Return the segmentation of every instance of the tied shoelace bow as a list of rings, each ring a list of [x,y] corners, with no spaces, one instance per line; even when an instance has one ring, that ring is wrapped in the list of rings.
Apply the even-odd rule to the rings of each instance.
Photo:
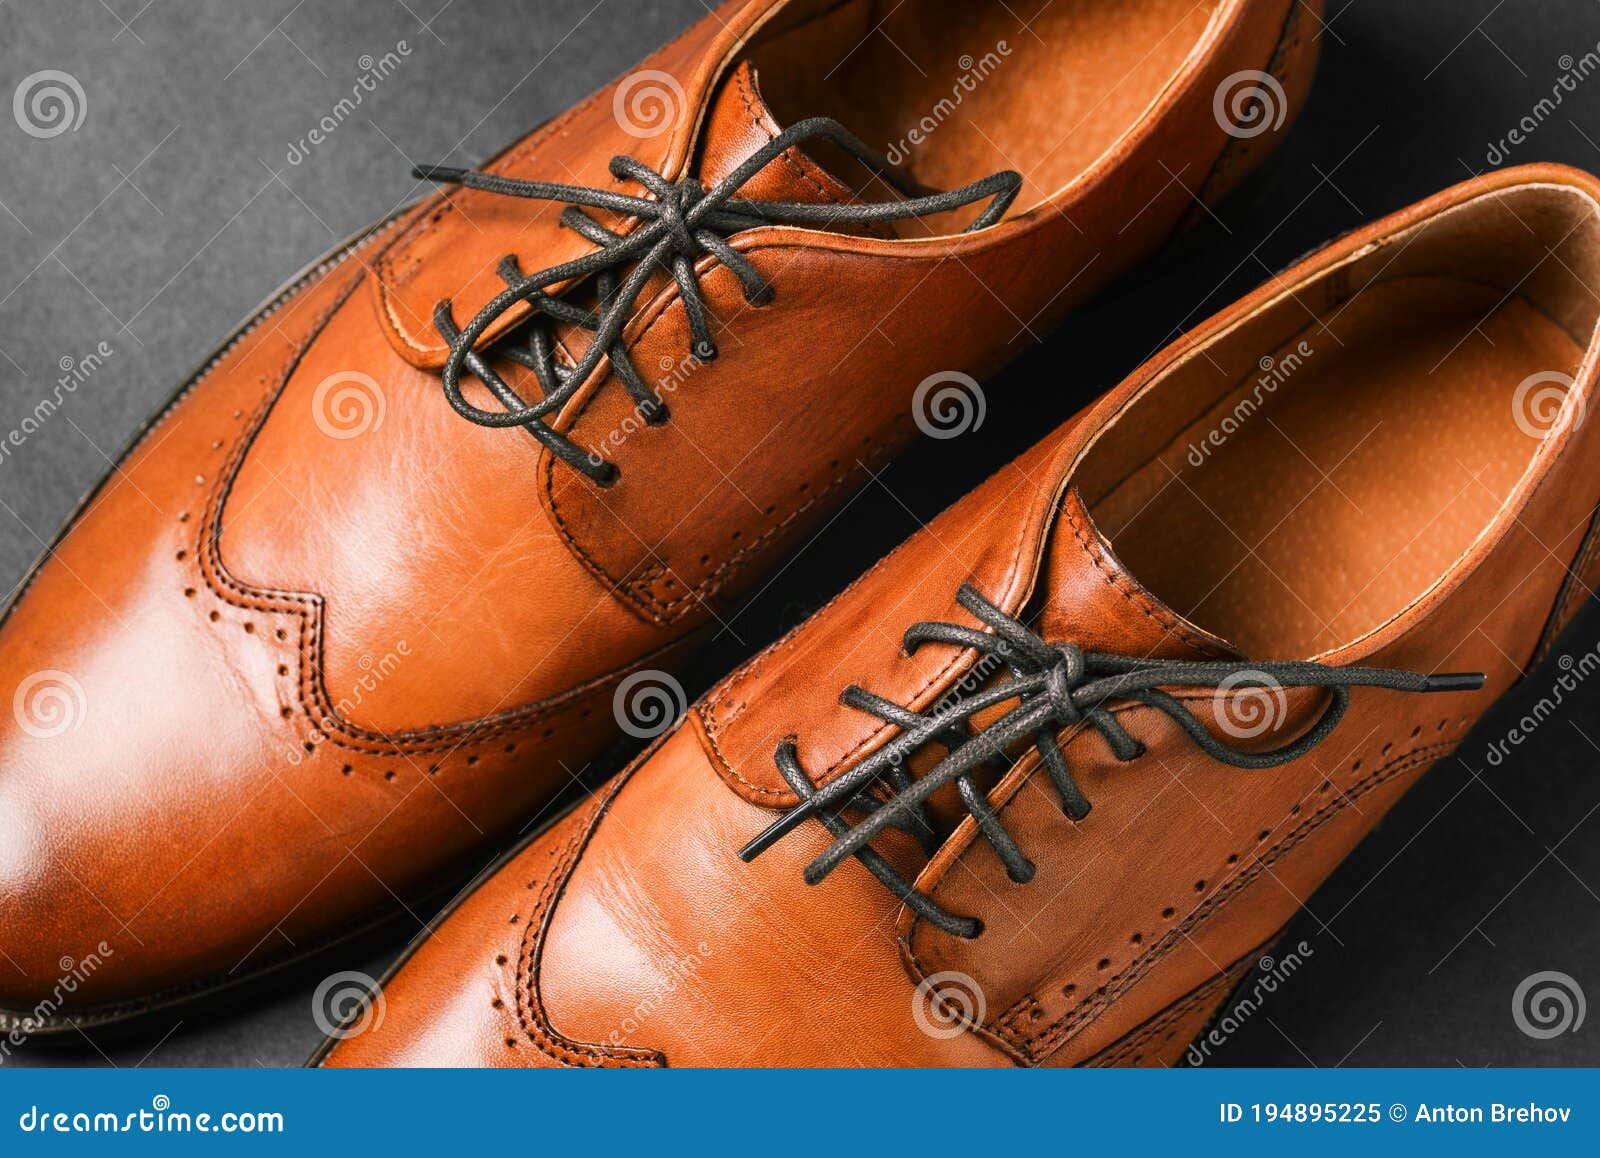
[[[667,407],[636,370],[620,337],[638,299],[655,270],[666,270],[678,286],[694,344],[693,355],[704,362],[717,355],[694,261],[709,254],[739,279],[747,303],[761,306],[773,300],[773,286],[727,240],[734,234],[762,226],[790,225],[822,228],[892,222],[942,214],[986,200],[990,203],[962,232],[980,230],[1000,220],[1021,189],[1021,176],[1008,170],[949,192],[928,192],[832,119],[812,118],[781,132],[708,191],[693,177],[674,183],[632,158],[617,155],[609,165],[612,176],[643,186],[649,197],[579,186],[509,178],[477,171],[435,166],[416,167],[415,177],[508,196],[568,203],[559,220],[598,248],[583,256],[525,277],[514,255],[502,259],[497,270],[508,286],[458,330],[448,300],[436,306],[433,323],[451,348],[442,372],[443,390],[453,408],[472,423],[495,428],[522,426],[553,455],[603,486],[616,481],[617,468],[549,427],[546,420],[574,395],[606,355],[647,423],[658,426],[667,420]],[[815,138],[832,142],[906,196],[906,200],[850,205],[743,199],[734,195],[762,169],[790,148]],[[510,342],[497,352],[534,373],[542,396],[537,402],[526,403],[474,346],[496,319],[522,301],[535,310],[525,344]],[[568,370],[557,364],[555,340],[545,319],[572,324],[595,334],[581,358]],[[590,310],[552,295],[550,289],[594,275],[598,309]],[[464,369],[477,377],[506,409],[488,411],[467,401],[460,386]],[[584,211],[584,207],[609,211],[643,222],[629,234],[615,233]],[[620,268],[634,265],[619,281]]]
[[[1483,674],[1430,675],[1368,667],[1334,667],[1307,661],[1257,663],[1140,658],[1082,651],[1071,643],[1050,644],[964,583],[957,599],[988,631],[942,622],[916,622],[905,633],[903,647],[908,656],[927,643],[942,643],[999,659],[1011,678],[957,700],[949,697],[923,715],[855,686],[845,689],[840,702],[899,727],[899,735],[833,781],[817,789],[800,766],[793,741],[780,744],[775,756],[779,772],[801,800],[739,851],[748,862],[807,819],[818,818],[836,839],[804,870],[807,883],[816,884],[853,855],[918,915],[955,937],[974,938],[983,930],[979,919],[950,914],[914,888],[869,842],[889,826],[912,833],[930,856],[940,843],[925,806],[932,795],[952,782],[983,837],[997,853],[1012,881],[1025,884],[1036,871],[993,810],[974,774],[985,767],[1004,773],[1010,762],[1007,753],[1024,740],[1033,746],[1069,818],[1081,820],[1091,807],[1073,778],[1056,738],[1058,731],[1080,723],[1101,733],[1118,761],[1131,762],[1144,752],[1105,705],[1117,700],[1144,703],[1172,719],[1205,753],[1226,766],[1262,770],[1295,761],[1328,738],[1344,714],[1354,685],[1417,693],[1475,690],[1483,686]],[[1329,702],[1310,729],[1293,741],[1266,751],[1244,751],[1217,738],[1167,687],[1212,687],[1220,696],[1233,690],[1328,689]],[[914,750],[931,742],[948,751],[925,775],[914,779],[905,767]],[[971,729],[972,717],[1012,700],[1017,705],[980,730]],[[891,790],[886,801],[867,794],[876,782]],[[841,816],[847,808],[863,815],[854,825]]]

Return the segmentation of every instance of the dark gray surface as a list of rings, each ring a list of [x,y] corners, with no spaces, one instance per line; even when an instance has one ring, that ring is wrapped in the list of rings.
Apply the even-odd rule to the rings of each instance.
[[[0,114],[0,432],[17,427],[63,371],[105,341],[114,351],[46,425],[0,459],[0,589],[9,590],[118,448],[195,362],[279,281],[341,237],[420,191],[406,174],[414,160],[473,163],[628,67],[706,9],[698,0],[439,1],[177,3],[170,0],[11,0],[0,4],[0,97],[41,68],[67,71],[82,85],[86,112],[78,130],[37,140]],[[1329,0],[1322,75],[1288,147],[1219,212],[992,384],[986,425],[958,442],[917,445],[736,620],[698,670],[701,684],[799,620],[905,535],[1176,334],[1330,236],[1489,167],[1491,151],[1600,39],[1600,4],[1585,0]],[[1529,974],[1555,969],[1600,998],[1600,688],[1583,687],[1500,767],[1487,766],[1482,753],[1560,674],[1554,667],[1536,673],[1391,815],[1314,899],[1284,944],[1309,943],[1307,959],[1215,1053],[1214,1064],[1594,1064],[1600,1061],[1600,1021],[1547,1041],[1525,1036],[1512,1018],[1512,993]],[[132,1042],[101,1039],[0,1059],[0,1064],[278,1065],[299,1063],[320,1038],[310,1010],[315,978],[343,969],[380,972],[394,943],[322,961],[311,980],[283,985],[226,1016],[172,1015]],[[1556,160],[1600,169],[1600,74],[1578,85],[1506,161]],[[297,165],[286,154],[356,83],[364,55],[380,58],[403,40],[410,53],[328,140]],[[1600,616],[1582,616],[1565,650],[1594,648]]]

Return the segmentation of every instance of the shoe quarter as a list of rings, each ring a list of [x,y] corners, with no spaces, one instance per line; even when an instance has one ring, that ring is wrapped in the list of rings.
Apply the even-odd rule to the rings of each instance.
[[[1028,1062],[1088,1057],[1229,967],[1252,947],[1267,944],[1351,847],[1426,768],[1455,748],[1473,720],[1453,700],[1356,689],[1349,715],[1333,737],[1293,765],[1253,771],[1229,767],[1207,757],[1165,717],[1141,706],[1118,713],[1123,723],[1146,747],[1146,755],[1128,766],[1116,763],[1097,734],[1080,732],[1064,745],[1068,761],[1093,808],[1080,823],[1066,819],[1047,781],[1020,767],[999,816],[1038,868],[1029,884],[1011,883],[991,849],[959,833],[960,851],[934,860],[920,885],[950,912],[980,915],[986,928],[976,940],[962,941],[915,920],[903,925],[906,958],[915,976],[954,971],[972,976],[985,995],[986,1031]],[[1251,703],[1235,697],[1214,702],[1200,691],[1195,711],[1241,722],[1261,719],[1292,737],[1321,710],[1313,693],[1281,691]]]
[[[984,1031],[1032,1062],[1083,1061],[1200,987],[1272,937],[1425,770],[1454,752],[1495,699],[1524,675],[1584,537],[1593,501],[1591,430],[1558,427],[1504,513],[1448,575],[1385,625],[1331,660],[1421,671],[1483,671],[1488,679],[1482,691],[1423,697],[1355,688],[1349,711],[1330,738],[1297,762],[1264,772],[1230,768],[1208,759],[1164,717],[1144,708],[1124,708],[1122,721],[1147,749],[1133,764],[1117,764],[1094,733],[1066,738],[1067,759],[1094,808],[1082,822],[1070,822],[1030,760],[1018,765],[993,796],[1002,821],[1038,867],[1032,882],[1014,885],[968,820],[926,868],[916,885],[949,911],[980,916],[987,928],[977,940],[959,941],[905,915],[901,927],[905,960],[914,977],[955,970],[973,977],[986,996]],[[1268,697],[1265,708],[1280,743],[1307,726],[1317,706],[1311,692]],[[1202,718],[1252,720],[1241,708],[1198,692]],[[1463,753],[1465,768],[1482,770],[1491,739]]]
[[[578,557],[640,617],[663,624],[706,614],[702,604],[737,591],[761,564],[797,543],[921,429],[946,438],[981,422],[988,403],[978,382],[1003,364],[1028,338],[1016,319],[1028,316],[1045,287],[1026,275],[1021,231],[1010,244],[965,244],[953,252],[942,246],[814,245],[794,230],[747,238],[739,247],[776,289],[771,305],[747,305],[731,272],[708,261],[701,264],[702,283],[720,352],[712,361],[695,358],[687,318],[674,287],[641,313],[627,335],[630,359],[667,405],[669,421],[653,426],[610,372],[574,400],[560,424],[580,445],[616,466],[620,478],[604,488],[546,458],[540,469],[550,518]]]

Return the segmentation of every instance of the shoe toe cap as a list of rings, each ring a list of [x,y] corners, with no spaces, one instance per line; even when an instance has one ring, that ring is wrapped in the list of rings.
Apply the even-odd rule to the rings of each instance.
[[[9,677],[0,718],[0,1010],[32,1009],[43,1001],[71,1010],[148,997],[167,983],[158,947],[205,945],[205,926],[219,916],[214,875],[205,880],[190,870],[250,855],[245,827],[224,823],[249,797],[229,794],[223,773],[262,764],[259,738],[219,722],[238,713],[240,680],[211,668],[216,658],[183,646],[184,631],[149,602],[121,622],[61,629],[53,590],[61,586],[47,578],[15,610],[0,637],[0,671]],[[96,961],[92,975],[78,977],[73,963]],[[237,961],[219,958],[206,964],[225,970]]]
[[[312,1064],[327,1067],[550,1067],[565,1064],[555,1043],[530,1030],[527,1003],[538,1000],[526,983],[527,938],[536,915],[529,907],[559,872],[558,856],[586,826],[592,809],[582,805],[507,860],[429,929],[385,983],[341,1017],[322,1015],[335,1026]],[[331,983],[325,982],[317,1002],[319,1012],[326,1006]]]

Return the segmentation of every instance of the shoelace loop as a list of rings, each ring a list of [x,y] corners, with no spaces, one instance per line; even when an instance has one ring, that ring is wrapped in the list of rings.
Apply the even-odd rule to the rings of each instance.
[[[940,622],[913,623],[903,638],[908,655],[932,641],[971,650],[1002,663],[1011,677],[955,700],[949,697],[920,714],[853,685],[845,690],[840,701],[901,728],[896,737],[819,790],[804,773],[791,740],[779,745],[775,757],[779,772],[800,800],[739,851],[748,862],[809,818],[819,819],[836,839],[804,870],[807,883],[816,884],[853,855],[919,916],[956,937],[975,938],[983,928],[978,918],[952,915],[919,892],[869,842],[890,826],[912,833],[931,855],[938,843],[925,803],[940,789],[954,782],[964,806],[1014,882],[1026,883],[1036,872],[989,803],[974,773],[989,764],[1002,773],[1010,764],[1009,752],[1022,741],[1032,744],[1069,818],[1083,820],[1091,807],[1073,777],[1057,741],[1057,732],[1081,722],[1099,732],[1120,762],[1135,760],[1143,751],[1106,706],[1115,700],[1140,702],[1169,716],[1206,754],[1226,765],[1251,770],[1272,768],[1297,760],[1330,736],[1348,708],[1351,687],[1366,686],[1411,693],[1477,690],[1484,685],[1483,674],[1425,674],[1371,667],[1335,667],[1312,662],[1185,661],[1085,652],[1070,643],[1051,644],[964,583],[956,600],[989,631]],[[1164,688],[1211,687],[1221,693],[1243,686],[1269,689],[1320,688],[1330,691],[1329,702],[1309,729],[1292,741],[1266,751],[1243,750],[1217,738],[1182,701]],[[948,752],[924,775],[914,779],[905,767],[912,753],[926,743],[940,743]],[[973,717],[1013,700],[1017,705],[978,731],[971,728]],[[886,802],[866,793],[876,782],[892,790]],[[863,815],[854,825],[841,815],[847,808]]]
[[[620,336],[653,272],[667,270],[678,286],[698,359],[710,360],[717,352],[694,261],[707,254],[735,274],[750,305],[770,303],[774,287],[727,240],[736,233],[763,226],[787,225],[825,228],[906,220],[942,214],[987,200],[987,206],[962,232],[984,229],[1001,219],[1021,189],[1021,175],[1007,170],[949,192],[927,192],[831,118],[812,118],[782,131],[708,191],[691,177],[676,183],[626,155],[613,158],[609,169],[614,177],[641,185],[648,197],[588,187],[511,178],[474,170],[435,166],[416,167],[415,177],[514,197],[567,203],[559,220],[597,247],[588,254],[525,276],[513,256],[502,259],[498,271],[507,286],[458,330],[448,300],[435,307],[434,325],[451,348],[442,372],[443,390],[452,407],[469,421],[490,428],[522,426],[554,456],[603,486],[616,481],[616,467],[551,428],[546,420],[572,397],[606,356],[648,423],[666,422],[667,407],[634,368]],[[903,201],[845,204],[740,199],[734,194],[787,149],[813,139],[830,141],[906,196]],[[505,312],[525,301],[535,311],[525,344],[507,343],[498,353],[534,372],[542,397],[527,403],[474,346]],[[549,320],[578,326],[595,334],[576,366],[560,367]],[[552,289],[594,276],[599,309],[588,310],[562,300]],[[480,380],[505,409],[484,410],[465,399],[460,383],[465,370]],[[585,208],[609,211],[642,222],[632,233],[616,233],[585,212]]]

